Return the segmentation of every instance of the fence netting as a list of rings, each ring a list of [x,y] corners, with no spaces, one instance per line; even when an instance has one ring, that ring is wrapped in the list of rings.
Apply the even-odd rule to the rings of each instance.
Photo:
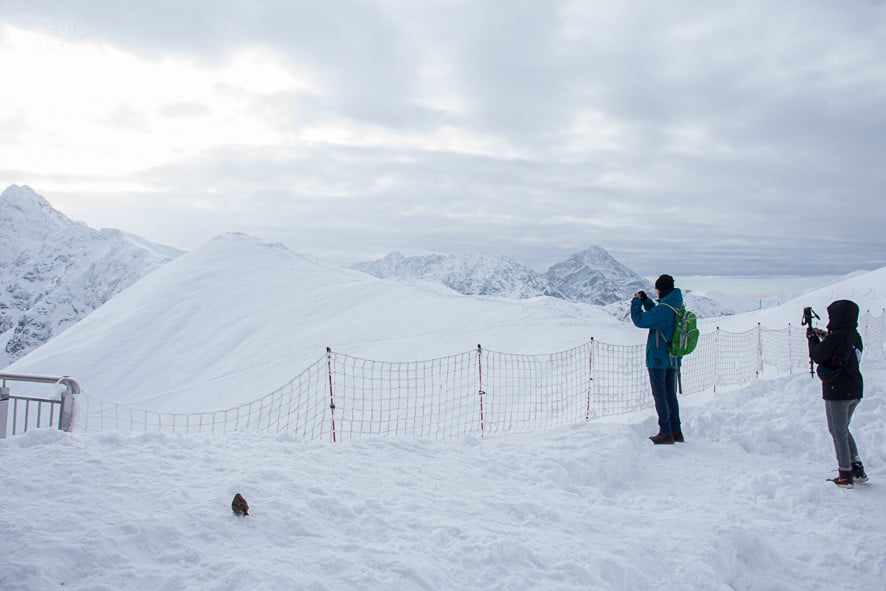
[[[648,409],[653,406],[645,360],[645,345],[614,345],[594,339],[566,351],[539,355],[511,354],[479,348],[462,353],[433,360],[405,362],[372,361],[330,351],[281,388],[249,403],[221,411],[182,414],[158,412],[129,407],[82,392],[75,400],[73,430],[82,432],[105,431],[163,432],[173,434],[246,432],[291,433],[306,440],[339,441],[361,437],[391,437],[444,439],[536,432],[556,426]],[[680,376],[684,395],[745,384],[763,377],[776,377],[810,369],[804,327],[791,326],[778,330],[758,326],[746,332],[734,333],[719,330],[701,335],[696,351],[684,359]],[[886,334],[886,313],[877,318],[865,313],[858,324],[867,349],[882,348]]]

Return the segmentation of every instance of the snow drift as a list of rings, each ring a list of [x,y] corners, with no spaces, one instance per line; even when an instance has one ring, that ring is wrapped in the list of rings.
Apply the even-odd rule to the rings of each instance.
[[[825,482],[835,464],[817,381],[806,373],[755,382],[738,390],[683,397],[685,444],[652,447],[646,437],[657,428],[651,410],[518,436],[481,439],[472,435],[453,441],[356,439],[335,444],[305,441],[290,434],[205,436],[103,433],[70,434],[43,429],[0,442],[0,479],[7,493],[0,523],[0,588],[11,591],[52,588],[81,590],[168,589],[576,589],[629,590],[655,588],[754,590],[883,589],[886,535],[886,470],[886,364],[882,350],[868,348],[862,366],[868,389],[852,425],[872,482],[848,491]],[[594,335],[625,343],[642,342],[644,332],[618,323],[598,309],[543,298],[521,302],[462,296],[432,284],[389,284],[325,265],[243,236],[228,236],[165,266],[21,362],[17,370],[76,374],[90,391],[137,401],[165,392],[161,402],[177,408],[260,391],[297,373],[302,358],[315,359],[325,345],[377,358],[419,359],[490,343],[499,349],[532,353],[558,350]],[[833,299],[849,297],[868,310],[883,308],[886,274],[882,269],[841,282],[776,309],[706,322],[705,329],[746,330],[760,322],[778,329],[798,319],[803,305],[823,309]],[[250,501],[250,517],[236,518],[229,504],[237,491]]]

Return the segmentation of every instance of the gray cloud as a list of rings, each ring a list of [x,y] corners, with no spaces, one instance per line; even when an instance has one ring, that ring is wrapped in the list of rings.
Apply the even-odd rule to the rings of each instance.
[[[509,152],[484,156],[442,150],[318,145],[308,151],[282,148],[244,150],[233,146],[136,175],[135,180],[164,192],[126,196],[135,202],[127,229],[178,245],[224,231],[241,230],[347,260],[393,251],[505,252],[531,265],[544,266],[592,243],[601,244],[641,272],[770,272],[831,273],[886,265],[885,209],[882,192],[886,179],[886,11],[882,2],[746,2],[714,6],[704,2],[610,4],[594,2],[283,2],[100,3],[85,1],[60,3],[37,1],[7,7],[0,17],[25,27],[62,30],[66,24],[83,35],[148,56],[181,56],[216,63],[241,46],[258,44],[279,52],[293,71],[306,72],[328,90],[323,96],[285,92],[254,106],[257,113],[294,137],[308,124],[344,121],[424,138],[447,126],[507,147]],[[192,105],[166,105],[161,112],[180,117],[201,116]],[[442,90],[458,99],[455,107],[429,103],[427,94]],[[179,227],[167,224],[169,208],[186,220]]]

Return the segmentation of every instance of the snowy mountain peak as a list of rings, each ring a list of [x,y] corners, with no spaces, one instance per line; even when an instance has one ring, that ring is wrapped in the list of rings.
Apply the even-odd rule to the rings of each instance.
[[[44,240],[56,232],[66,229],[75,224],[69,218],[52,207],[47,200],[27,186],[10,185],[0,196],[0,226],[4,231],[0,240],[3,250],[14,250],[13,245],[23,240],[34,241]]]
[[[635,280],[640,276],[632,270],[613,257],[606,249],[598,246],[593,246],[572,256],[568,261],[574,262],[578,261],[585,266],[591,268],[604,269],[609,273],[615,273],[622,277],[628,279]]]
[[[15,185],[11,185],[0,194],[0,207],[10,205],[21,207],[28,207],[34,205],[47,209],[52,209],[51,205],[42,196],[38,194],[30,187],[26,185]]]
[[[143,239],[112,229],[95,230],[80,222],[74,222],[29,187],[12,185],[0,194],[0,283],[3,287],[0,297],[0,368],[30,351],[64,330],[149,272],[181,254],[177,249],[151,243]]]
[[[651,290],[648,281],[616,260],[604,249],[598,246],[593,246],[573,255],[568,259],[551,267],[545,275],[552,288],[563,294],[566,299],[599,305],[605,305],[630,298],[632,294],[639,290]]]

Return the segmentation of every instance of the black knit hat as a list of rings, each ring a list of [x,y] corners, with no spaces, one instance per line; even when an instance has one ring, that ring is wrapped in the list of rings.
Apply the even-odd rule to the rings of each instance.
[[[654,286],[657,290],[661,291],[665,291],[669,292],[673,290],[675,286],[673,277],[667,274],[663,274],[656,279]]]

